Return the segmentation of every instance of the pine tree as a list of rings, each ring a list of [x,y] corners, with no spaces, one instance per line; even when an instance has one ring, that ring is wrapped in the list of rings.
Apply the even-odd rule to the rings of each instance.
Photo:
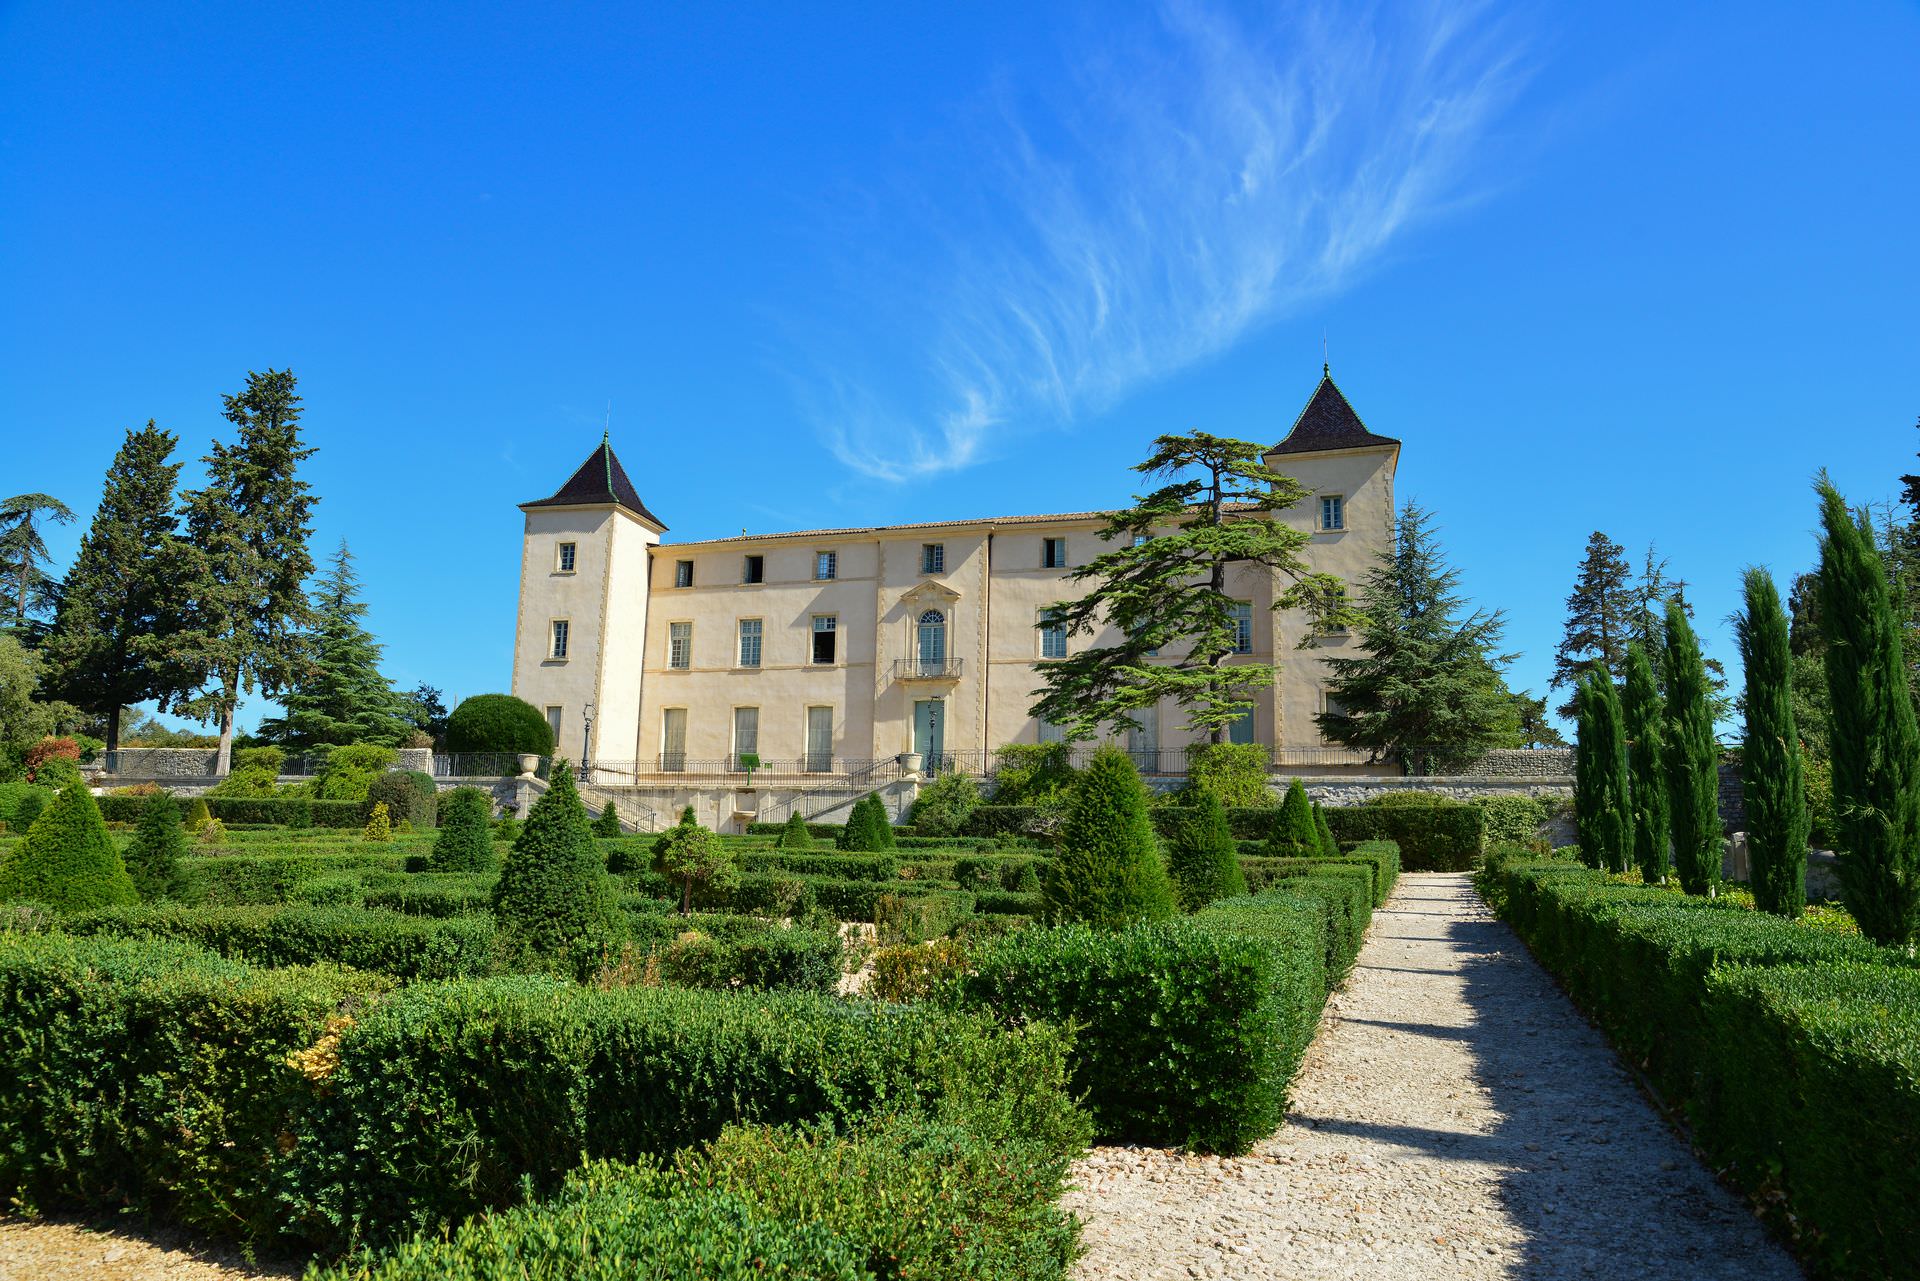
[[[24,634],[32,634],[31,615],[50,611],[57,605],[59,582],[45,570],[52,558],[43,538],[44,523],[67,524],[74,522],[75,514],[59,500],[45,493],[28,493],[0,500],[0,593],[4,593],[4,606],[12,627]]]
[[[308,544],[313,494],[295,469],[315,451],[303,445],[299,434],[301,405],[292,371],[249,373],[245,391],[224,397],[224,415],[239,431],[233,446],[216,443],[207,459],[207,486],[184,496],[186,534],[195,551],[187,588],[191,597],[193,663],[204,676],[197,693],[175,700],[171,710],[218,724],[221,738],[216,772],[227,773],[239,700],[257,687],[273,698],[285,691],[298,666],[311,611],[303,588],[314,567]]]
[[[129,431],[107,474],[101,503],[63,584],[55,620],[41,653],[49,668],[49,682],[65,699],[103,718],[107,752],[117,751],[122,710],[140,702],[173,700],[194,686],[197,676],[184,649],[185,610],[179,583],[187,576],[190,552],[178,535],[173,495],[181,464],[169,461],[178,438],[149,422],[142,430]]]
[[[1319,803],[1315,802],[1313,806],[1313,815],[1317,834],[1319,838],[1319,852],[1323,857],[1338,858],[1342,851],[1332,831],[1324,809]]]
[[[1806,853],[1810,827],[1801,750],[1793,712],[1792,667],[1788,622],[1773,580],[1763,569],[1751,568],[1745,573],[1745,611],[1735,621],[1744,671],[1746,730],[1741,758],[1752,887],[1759,909],[1791,918],[1803,915]]]
[[[303,640],[302,657],[281,700],[285,715],[261,720],[260,737],[298,748],[359,743],[398,746],[418,729],[415,707],[394,689],[379,667],[384,648],[361,623],[368,608],[359,598],[359,584],[347,543],[342,540],[319,584],[311,609],[313,625]]]
[[[1867,937],[1882,944],[1911,947],[1920,929],[1920,735],[1908,689],[1901,630],[1886,577],[1864,518],[1855,518],[1836,489],[1823,477],[1819,485],[1823,531],[1818,586],[1820,621],[1826,645],[1825,664],[1832,718],[1832,784],[1839,839],[1837,869],[1847,907]]]
[[[609,838],[618,838],[621,834],[620,820],[613,801],[607,801],[600,814],[593,822],[593,833],[596,837]]]
[[[142,808],[136,834],[124,853],[123,860],[140,899],[151,901],[184,897],[188,882],[179,861],[189,853],[178,803],[172,795],[163,792],[148,799]]]
[[[1120,928],[1136,922],[1166,919],[1176,912],[1174,892],[1149,814],[1147,796],[1131,758],[1117,747],[1105,744],[1098,749],[1075,785],[1055,855],[1048,861],[1042,880],[1042,917],[1050,923],[1081,921],[1099,928]]]
[[[108,832],[94,800],[84,783],[74,782],[63,789],[32,823],[24,838],[0,862],[0,901],[35,901],[66,913],[138,902],[135,886]]]
[[[1632,811],[1632,846],[1634,859],[1646,884],[1664,883],[1667,874],[1670,821],[1664,761],[1665,728],[1664,711],[1652,665],[1644,646],[1637,640],[1629,646],[1623,716],[1627,745]]]
[[[1398,756],[1409,773],[1439,773],[1446,762],[1472,758],[1512,737],[1513,697],[1499,674],[1512,657],[1498,652],[1505,624],[1501,611],[1464,613],[1458,570],[1447,562],[1428,512],[1409,502],[1398,515],[1395,537],[1359,585],[1359,657],[1327,656],[1329,700],[1343,709],[1314,717],[1326,739],[1382,755]]]
[[[581,949],[595,946],[618,935],[618,916],[607,877],[569,766],[562,760],[553,766],[547,792],[535,802],[503,865],[491,899],[503,947],[510,957],[548,964],[564,961]]]
[[[1157,437],[1152,454],[1134,470],[1168,482],[1127,509],[1110,515],[1099,537],[1120,544],[1069,573],[1073,581],[1094,584],[1083,598],[1053,605],[1039,626],[1065,625],[1069,637],[1113,632],[1121,638],[1041,665],[1043,692],[1030,713],[1041,721],[1064,727],[1069,740],[1093,739],[1107,726],[1139,727],[1136,714],[1168,701],[1187,710],[1190,726],[1216,742],[1253,706],[1254,693],[1273,684],[1276,667],[1246,658],[1228,664],[1238,647],[1240,605],[1225,591],[1229,564],[1269,569],[1278,588],[1273,608],[1303,607],[1319,621],[1346,620],[1338,577],[1311,571],[1303,554],[1312,536],[1279,518],[1308,494],[1299,482],[1264,465],[1267,446],[1197,432]]]
[[[813,848],[814,841],[803,816],[797,810],[789,815],[776,841],[776,848],[786,850],[796,850]]]
[[[1314,821],[1311,803],[1299,779],[1295,778],[1290,783],[1270,828],[1265,849],[1266,856],[1294,858],[1311,857],[1319,852],[1320,840]]]
[[[1167,867],[1182,911],[1191,913],[1218,899],[1245,894],[1246,884],[1224,808],[1215,792],[1196,789],[1179,808],[1168,843]]]
[[[1674,865],[1684,891],[1692,895],[1712,894],[1719,880],[1723,858],[1723,841],[1718,807],[1719,793],[1718,754],[1709,702],[1710,689],[1699,645],[1683,607],[1670,601],[1665,620],[1666,655],[1664,666],[1667,688],[1664,750]]]
[[[495,861],[489,820],[492,812],[492,798],[480,788],[464,785],[449,793],[441,807],[438,830],[428,864],[430,870],[440,872],[483,872],[491,869]]]
[[[1588,668],[1597,661],[1615,680],[1623,674],[1626,645],[1631,635],[1633,602],[1632,575],[1622,547],[1597,530],[1590,537],[1574,589],[1567,600],[1568,614],[1561,642],[1556,649],[1551,687],[1577,689]],[[1563,717],[1576,715],[1574,695],[1558,710]]]

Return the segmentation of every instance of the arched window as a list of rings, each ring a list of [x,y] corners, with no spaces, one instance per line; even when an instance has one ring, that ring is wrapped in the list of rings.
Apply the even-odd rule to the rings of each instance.
[[[919,616],[917,627],[917,664],[923,672],[938,673],[945,668],[947,651],[947,621],[943,612],[937,609],[928,609]]]

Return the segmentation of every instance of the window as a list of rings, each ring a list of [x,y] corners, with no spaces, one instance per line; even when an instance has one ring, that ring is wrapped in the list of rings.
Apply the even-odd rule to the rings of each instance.
[[[1066,551],[1066,539],[1062,537],[1048,537],[1043,540],[1043,568],[1063,568],[1067,566]]]
[[[686,749],[687,710],[683,708],[663,708],[661,767],[663,771],[679,772],[685,769]]]
[[[918,667],[921,673],[937,675],[944,673],[946,666],[947,621],[943,612],[936,609],[929,609],[920,614],[917,625],[917,651]]]
[[[675,562],[675,588],[689,588],[693,586],[693,562],[689,560],[680,560]]]
[[[815,616],[812,620],[812,663],[832,665],[836,660],[837,616]]]
[[[921,574],[939,574],[944,572],[944,545],[935,543],[922,545]]]
[[[1250,654],[1253,650],[1252,604],[1248,602],[1234,602],[1231,609],[1235,638],[1232,652],[1240,654]]]
[[[817,551],[814,576],[817,581],[834,580],[837,576],[837,553],[833,551]]]
[[[761,666],[763,622],[759,619],[743,619],[738,622],[738,666],[748,668],[756,668]]]
[[[1146,533],[1136,533],[1133,537],[1132,542],[1132,546],[1137,547],[1144,545],[1150,540],[1151,535]]]
[[[553,734],[557,749],[560,734],[563,711],[562,707],[558,705],[547,705],[544,710],[545,718]]]
[[[564,661],[568,656],[570,633],[570,621],[563,618],[550,621],[551,635],[550,658]]]
[[[575,542],[563,542],[558,544],[557,557],[557,571],[561,573],[575,573],[576,547]]]
[[[1056,611],[1049,610],[1042,613],[1040,627],[1040,655],[1042,659],[1064,659],[1067,655],[1067,626]]]
[[[833,744],[833,708],[829,706],[813,706],[806,709],[806,756],[805,767],[808,772],[822,773],[830,772],[832,766]]]
[[[737,770],[746,768],[740,763],[742,757],[750,755],[757,756],[757,734],[759,709],[755,707],[740,707],[734,709],[734,766]]]
[[[764,582],[764,555],[748,555],[744,557],[742,582],[748,584],[758,584]]]
[[[691,622],[674,622],[669,624],[669,642],[668,665],[671,669],[686,670],[690,668],[691,650]]]
[[[1321,530],[1340,530],[1344,528],[1344,508],[1343,497],[1336,495],[1326,495],[1321,497]]]

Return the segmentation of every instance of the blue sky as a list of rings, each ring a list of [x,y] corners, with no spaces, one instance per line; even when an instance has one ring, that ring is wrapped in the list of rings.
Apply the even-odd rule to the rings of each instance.
[[[155,417],[198,459],[248,368],[291,366],[302,378],[320,552],[349,539],[396,684],[428,680],[457,697],[508,684],[521,502],[551,492],[596,442],[610,404],[615,448],[673,537],[1094,507],[1118,501],[1153,434],[1189,428],[1278,440],[1313,388],[1326,340],[1336,377],[1373,429],[1404,439],[1399,492],[1433,508],[1474,598],[1510,612],[1515,684],[1543,690],[1575,563],[1596,527],[1639,554],[1651,539],[1688,582],[1711,650],[1729,660],[1739,569],[1758,562],[1787,577],[1812,561],[1810,476],[1824,466],[1855,500],[1886,499],[1920,447],[1920,13],[1911,5],[1334,6],[1122,5],[522,6],[449,20],[444,5],[0,5],[0,491],[48,490],[89,515],[124,429]]]

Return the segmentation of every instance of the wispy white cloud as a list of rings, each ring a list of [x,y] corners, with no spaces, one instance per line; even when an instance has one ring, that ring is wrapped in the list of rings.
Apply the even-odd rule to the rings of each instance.
[[[1283,25],[1258,30],[1194,0],[1175,0],[1149,30],[1104,34],[1077,51],[1060,82],[1043,91],[1000,83],[986,92],[980,120],[942,146],[938,174],[860,193],[868,226],[847,238],[867,260],[844,262],[840,323],[828,298],[808,318],[803,405],[844,463],[871,477],[897,481],[967,465],[984,457],[999,434],[1049,428],[1110,406],[1136,388],[1226,349],[1253,329],[1351,281],[1407,229],[1479,190],[1475,159],[1521,82],[1519,39],[1482,8],[1395,3],[1364,11],[1295,9]],[[890,243],[907,261],[881,258]]]

